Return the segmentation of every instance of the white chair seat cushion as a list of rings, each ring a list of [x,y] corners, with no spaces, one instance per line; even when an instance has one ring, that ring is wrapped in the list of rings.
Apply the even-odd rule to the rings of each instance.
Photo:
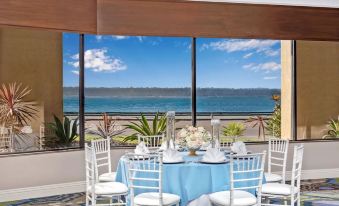
[[[96,183],[95,186],[95,193],[98,195],[108,195],[123,194],[128,192],[128,190],[127,186],[122,183],[116,182],[107,182],[103,183]],[[91,192],[91,188],[89,186],[88,191],[89,192]]]
[[[255,205],[257,202],[257,198],[252,194],[248,192],[239,190],[235,190],[233,194],[234,194],[234,205],[237,206],[246,206]],[[218,192],[210,194],[209,197],[212,203],[218,205],[226,205],[224,206],[230,205],[230,191],[220,191],[222,192]]]
[[[136,205],[149,206],[155,206],[159,205],[159,193],[153,192],[150,192],[146,193],[142,193],[136,196],[135,195],[134,202]],[[166,193],[163,193],[163,205],[173,205],[180,202],[180,198],[178,195]]]
[[[99,182],[115,182],[116,178],[116,172],[111,172],[113,173],[105,173],[99,176]]]
[[[265,179],[267,183],[275,182],[279,182],[282,181],[282,176],[281,176],[277,174],[267,173],[263,174],[265,175]]]
[[[291,185],[278,183],[267,183],[262,185],[262,193],[265,194],[282,195],[286,195],[284,196],[291,195],[292,191],[291,190]],[[296,187],[294,187],[294,192],[296,193],[300,190]]]

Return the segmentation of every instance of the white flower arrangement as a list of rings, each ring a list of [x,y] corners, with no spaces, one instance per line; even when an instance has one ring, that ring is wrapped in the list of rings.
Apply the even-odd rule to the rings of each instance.
[[[189,149],[197,149],[210,143],[211,139],[211,134],[206,130],[202,127],[200,127],[186,126],[185,128],[181,129],[178,133],[176,140],[176,143],[181,146],[183,147],[187,147]]]

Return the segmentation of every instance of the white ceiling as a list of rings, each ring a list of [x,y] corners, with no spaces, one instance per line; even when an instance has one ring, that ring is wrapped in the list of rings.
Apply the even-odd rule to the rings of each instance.
[[[319,7],[338,8],[339,8],[339,0],[186,0],[189,1],[194,1],[213,2],[217,2],[234,3],[238,3],[257,4],[261,4],[278,5],[297,6]]]

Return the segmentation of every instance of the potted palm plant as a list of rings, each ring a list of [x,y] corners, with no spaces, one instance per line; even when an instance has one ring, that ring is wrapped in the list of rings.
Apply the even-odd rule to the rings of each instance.
[[[30,87],[25,87],[21,84],[13,83],[6,84],[2,84],[0,91],[0,124],[6,127],[12,128],[13,132],[18,132],[22,126],[29,124],[29,122],[35,119],[37,114],[37,106],[36,102],[32,101],[27,101],[27,99],[32,90],[28,88]]]
[[[234,143],[237,137],[242,136],[246,129],[246,128],[244,124],[239,122],[233,122],[231,123],[230,123],[226,126],[223,127],[223,132],[224,136],[231,137]]]

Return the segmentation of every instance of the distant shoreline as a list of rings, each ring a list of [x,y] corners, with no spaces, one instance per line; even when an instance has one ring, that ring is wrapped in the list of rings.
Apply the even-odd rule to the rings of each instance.
[[[191,88],[155,88],[157,87],[151,88],[96,88],[93,87],[89,88],[85,88],[85,93],[87,97],[178,97],[176,98],[185,97],[190,97],[191,93]],[[231,88],[197,88],[197,92],[198,96],[203,97],[220,97],[235,96],[239,97],[246,96],[271,96],[274,94],[281,94],[281,89],[259,88],[241,88],[237,89]],[[63,87],[65,97],[76,96],[78,95],[78,87]]]

